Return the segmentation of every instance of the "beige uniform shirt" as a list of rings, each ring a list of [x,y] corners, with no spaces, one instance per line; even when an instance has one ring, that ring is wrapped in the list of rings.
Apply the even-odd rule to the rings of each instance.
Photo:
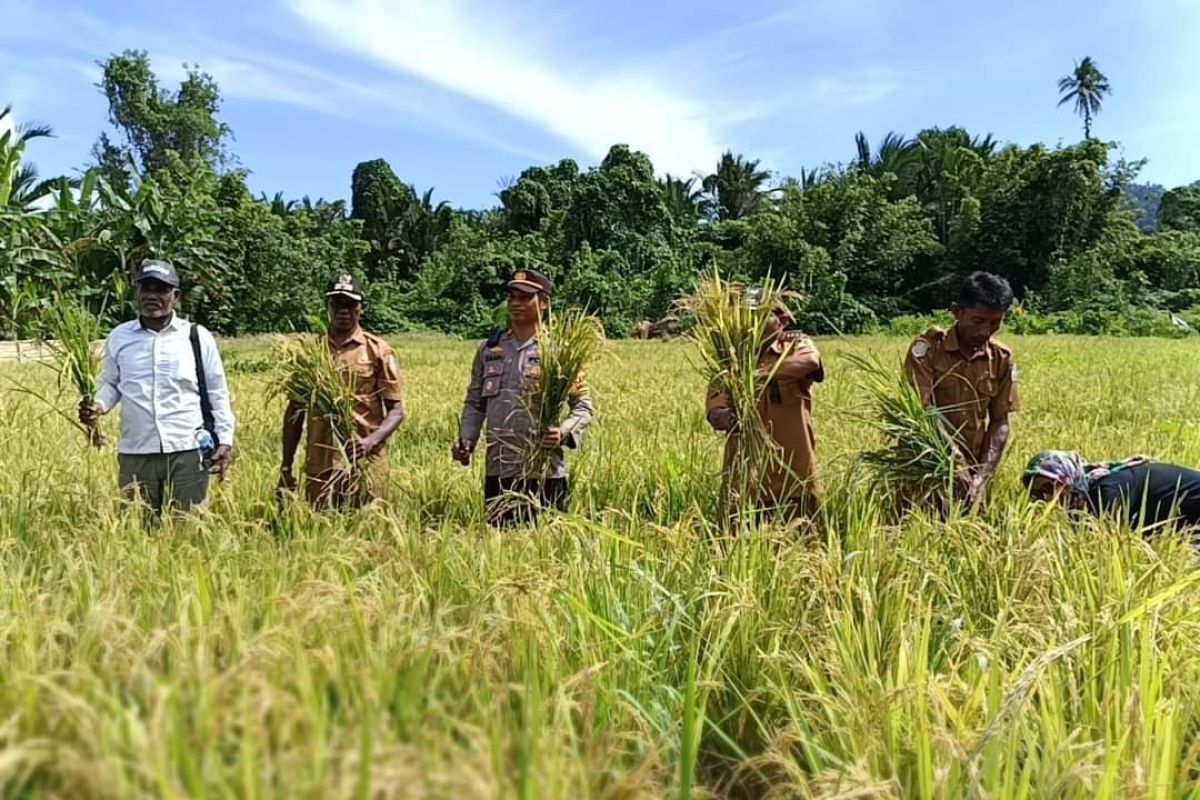
[[[935,327],[913,341],[905,361],[905,372],[910,383],[917,389],[925,405],[939,408],[957,433],[964,454],[979,464],[986,460],[987,432],[991,422],[1019,410],[1019,398],[1016,383],[1016,372],[1011,350],[998,342],[990,341],[978,353],[966,354],[960,347],[955,326],[948,331]]]
[[[339,347],[330,342],[336,366],[346,382],[353,387],[355,398],[354,408],[355,432],[359,438],[369,435],[378,429],[387,413],[386,400],[402,405],[402,380],[396,355],[390,345],[380,337],[367,333],[359,328]],[[332,430],[327,421],[310,414],[307,421],[306,460],[305,471],[311,477],[342,467],[342,457],[334,444]]]
[[[824,380],[824,373],[815,344],[808,337],[796,332],[786,332],[764,350],[759,362],[761,374],[772,376],[758,404],[758,413],[774,439],[781,447],[786,468],[770,470],[760,491],[760,495],[776,501],[808,495],[815,496],[820,493],[816,477],[815,435],[813,430],[811,388],[813,384]],[[707,413],[730,408],[730,398],[719,390],[709,389],[706,406]],[[725,469],[727,474],[735,463],[740,442],[738,434],[734,432],[727,437],[725,456]]]

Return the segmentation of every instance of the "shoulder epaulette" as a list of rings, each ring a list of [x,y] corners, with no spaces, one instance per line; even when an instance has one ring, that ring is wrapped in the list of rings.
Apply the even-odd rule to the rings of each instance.
[[[496,328],[492,331],[484,341],[483,347],[488,349],[493,348],[498,346],[505,332],[503,329]]]

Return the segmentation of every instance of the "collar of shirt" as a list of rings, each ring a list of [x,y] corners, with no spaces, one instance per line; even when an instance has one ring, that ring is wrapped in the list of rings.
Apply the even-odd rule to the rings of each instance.
[[[180,329],[188,324],[187,320],[181,318],[179,314],[173,312],[170,320],[161,330],[156,331],[146,326],[144,320],[139,316],[136,321],[138,330],[145,331],[154,334],[159,334]]]
[[[332,334],[329,335],[329,342],[332,350],[337,350],[345,349],[352,344],[359,346],[366,344],[365,333],[361,327],[356,327],[354,331],[339,344],[334,341]]]
[[[511,330],[508,330],[502,338],[502,341],[506,341],[518,351],[522,351],[537,343],[538,337],[535,335],[524,341],[520,342],[516,339]]]
[[[956,351],[967,361],[972,361],[987,356],[990,345],[990,340],[980,349],[974,353],[968,354],[962,347],[959,341],[957,330],[957,324],[947,332],[944,341],[944,349],[948,351]]]

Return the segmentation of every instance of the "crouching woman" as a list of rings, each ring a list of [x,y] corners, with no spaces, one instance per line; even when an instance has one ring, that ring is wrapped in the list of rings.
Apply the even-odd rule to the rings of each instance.
[[[1023,481],[1033,500],[1056,501],[1069,509],[1122,520],[1135,530],[1147,535],[1166,529],[1192,528],[1200,526],[1200,471],[1139,456],[1113,462],[1088,463],[1077,453],[1069,451],[1047,451],[1032,457],[1024,472]]]

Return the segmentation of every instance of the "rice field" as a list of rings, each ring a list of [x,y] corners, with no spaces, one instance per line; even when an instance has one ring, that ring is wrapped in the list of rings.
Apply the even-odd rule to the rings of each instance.
[[[820,533],[771,528],[728,541],[715,525],[721,441],[703,422],[704,381],[685,342],[614,342],[590,372],[598,419],[581,451],[569,454],[574,477],[571,513],[526,531],[500,534],[483,526],[479,463],[468,471],[449,459],[473,345],[413,336],[395,340],[405,375],[409,419],[392,441],[384,502],[366,511],[318,516],[301,505],[275,509],[282,399],[268,397],[270,354],[261,340],[223,343],[239,424],[234,465],[203,519],[171,521],[151,533],[117,499],[114,449],[92,450],[80,431],[12,387],[11,378],[55,393],[55,375],[41,364],[0,367],[0,796],[64,798],[960,798],[1179,798],[1200,796],[1200,587],[1191,546],[1172,537],[1147,543],[1111,524],[1075,524],[1057,509],[1028,506],[1018,493],[1018,466],[1036,449],[1071,446],[1096,459],[1142,454],[1200,465],[1200,362],[1193,342],[1013,337],[1024,405],[987,516],[888,525],[885,501],[866,484],[854,458],[877,441],[861,417],[866,399],[850,364],[852,354],[899,366],[906,341],[876,338],[820,342],[829,379],[815,391],[815,421],[828,513]],[[113,442],[116,419],[101,422]]]

